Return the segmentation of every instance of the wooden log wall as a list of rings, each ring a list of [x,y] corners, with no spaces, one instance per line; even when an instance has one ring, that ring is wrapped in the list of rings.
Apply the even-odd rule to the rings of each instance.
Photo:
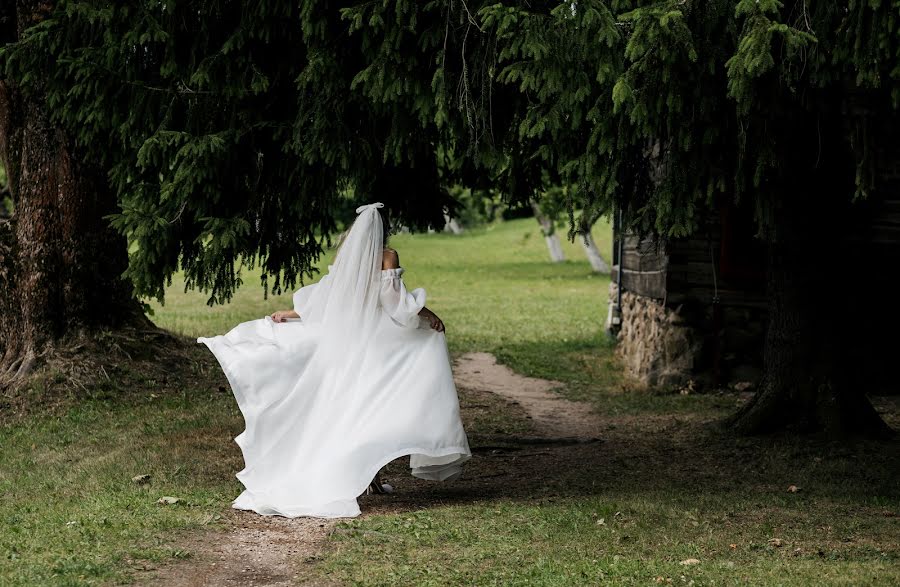
[[[627,236],[624,241],[622,265],[622,281],[625,290],[642,296],[664,301],[670,307],[692,302],[704,305],[712,305],[717,295],[719,304],[737,307],[765,307],[764,268],[753,263],[761,263],[762,259],[750,261],[752,271],[746,270],[738,274],[745,276],[740,279],[722,273],[721,269],[723,262],[722,224],[718,218],[711,218],[707,225],[692,237],[659,242],[650,238],[641,239],[635,236]],[[613,267],[612,280],[617,283],[618,267]]]

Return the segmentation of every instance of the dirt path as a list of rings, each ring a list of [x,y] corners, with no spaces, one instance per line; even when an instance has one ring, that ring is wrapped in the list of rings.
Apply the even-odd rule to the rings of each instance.
[[[192,553],[192,560],[162,567],[142,579],[141,584],[170,587],[231,586],[266,586],[277,587],[300,584],[310,586],[329,585],[310,580],[304,569],[304,561],[314,561],[335,525],[334,521],[305,518],[262,517],[255,514],[228,510],[233,520],[226,531],[197,536],[179,546]],[[537,433],[542,437],[590,439],[596,437],[599,424],[587,405],[562,399],[553,390],[562,385],[557,382],[521,376],[505,366],[497,364],[495,357],[487,353],[469,353],[460,357],[454,366],[454,377],[459,388],[493,393],[521,407],[530,418]],[[370,507],[363,503],[362,511],[380,513],[387,504]],[[390,507],[404,506],[399,502]]]
[[[598,434],[599,421],[586,404],[565,400],[553,391],[562,385],[562,383],[519,375],[506,366],[498,364],[494,355],[479,352],[465,354],[458,359],[454,369],[454,378],[458,387],[489,391],[520,405],[530,415],[538,434],[550,437],[571,437],[585,439],[595,438]]]
[[[333,524],[329,521],[307,518],[290,519],[279,517],[266,517],[230,510],[231,522],[227,531],[197,536],[180,546],[193,555],[190,561],[164,566],[141,582],[148,585],[187,587],[248,587],[252,586],[285,587],[297,585],[304,561],[314,559]],[[312,583],[308,581],[304,585],[327,585],[327,583]]]

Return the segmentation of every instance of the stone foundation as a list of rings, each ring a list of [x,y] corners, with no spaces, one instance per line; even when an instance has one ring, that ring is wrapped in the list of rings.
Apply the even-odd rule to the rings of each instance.
[[[642,386],[661,389],[700,390],[731,388],[742,390],[752,389],[759,383],[762,373],[763,350],[766,315],[765,309],[746,307],[720,307],[718,319],[715,314],[714,306],[696,301],[673,308],[665,306],[662,301],[625,291],[622,296],[621,327],[617,336],[617,354],[622,362],[628,377]],[[610,305],[616,301],[617,284],[610,284]]]
[[[657,388],[679,388],[689,385],[703,344],[694,328],[688,325],[678,311],[666,307],[661,301],[624,291],[622,297],[622,323],[617,338],[617,354],[622,361],[628,376],[643,386]],[[610,284],[610,302],[614,303],[617,296],[617,284]]]

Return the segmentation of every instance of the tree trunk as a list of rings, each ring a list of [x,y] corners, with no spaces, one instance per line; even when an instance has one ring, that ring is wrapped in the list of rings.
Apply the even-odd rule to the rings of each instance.
[[[552,263],[556,263],[564,261],[565,257],[559,237],[555,229],[554,222],[543,213],[537,203],[532,201],[531,204],[536,219],[541,227],[541,232],[544,235]]]
[[[0,155],[6,170],[15,210],[11,218],[0,220],[0,389],[10,385],[29,373],[53,347],[55,342],[71,333],[132,325],[151,326],[134,296],[131,284],[120,277],[127,266],[126,240],[110,228],[103,216],[117,211],[115,195],[109,187],[103,172],[80,159],[72,142],[64,132],[51,124],[43,97],[33,91],[26,95],[11,80],[0,80]],[[18,5],[18,35],[29,25],[39,21],[47,5],[33,2],[30,11]]]
[[[611,272],[610,268],[603,258],[590,232],[586,231],[580,238],[582,246],[594,272],[605,274],[609,274]]]
[[[444,230],[456,235],[462,234],[463,230],[455,218],[451,218],[449,215],[445,214],[444,216],[445,220],[445,226]]]
[[[808,205],[785,204],[795,210],[781,210],[775,219],[776,239],[768,245],[767,292],[769,303],[769,319],[765,339],[763,376],[756,394],[728,423],[739,433],[751,434],[790,430],[801,432],[822,432],[831,437],[858,435],[882,438],[892,436],[892,431],[882,420],[866,397],[863,377],[856,370],[855,353],[871,341],[861,339],[853,327],[854,315],[858,313],[856,291],[848,295],[833,267],[835,259],[844,267],[852,267],[853,250],[836,236],[848,228],[841,218],[821,209],[828,209],[827,197],[820,197],[820,211]],[[846,201],[846,194],[837,195]]]

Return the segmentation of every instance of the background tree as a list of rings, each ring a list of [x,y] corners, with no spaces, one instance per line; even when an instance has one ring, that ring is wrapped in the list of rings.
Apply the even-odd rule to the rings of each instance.
[[[240,265],[260,265],[267,290],[280,291],[308,273],[333,228],[341,193],[382,200],[400,213],[403,224],[442,226],[450,200],[442,186],[494,187],[515,203],[533,197],[547,174],[572,187],[569,228],[575,233],[598,215],[621,209],[628,227],[669,237],[690,235],[709,209],[723,200],[750,200],[769,251],[770,313],[764,379],[757,396],[733,422],[739,430],[756,431],[791,426],[877,433],[886,431],[847,367],[862,352],[846,326],[827,319],[852,303],[827,280],[835,257],[817,253],[843,230],[854,199],[878,197],[878,160],[896,123],[900,97],[896,6],[885,1],[834,3],[777,0],[532,2],[246,3],[207,0],[134,2],[64,2],[17,14],[15,33],[4,19],[3,85],[29,97],[21,111],[7,107],[3,145],[18,217],[49,227],[45,206],[29,209],[16,186],[45,185],[46,173],[19,183],[17,130],[60,128],[69,141],[56,140],[92,170],[104,171],[120,206],[112,225],[132,242],[126,277],[138,295],[162,297],[165,282],[181,267],[188,285],[210,292],[210,302],[227,300],[240,283]],[[7,246],[2,261],[9,290],[21,291],[16,275],[45,275]],[[77,179],[102,183],[103,175],[78,168]]]
[[[558,229],[568,225],[567,219],[572,206],[569,186],[546,181],[543,190],[531,200],[532,209],[544,235],[552,262],[558,262],[564,260]],[[591,216],[580,214],[578,218],[579,223],[569,236],[577,241],[582,247],[593,271],[598,273],[609,274],[610,269],[598,248],[592,236],[592,229],[602,215],[596,213]]]
[[[398,13],[390,37],[367,33],[345,8],[348,3],[195,1],[3,3],[0,103],[0,144],[16,209],[12,222],[2,224],[0,312],[5,369],[20,373],[45,341],[64,337],[76,324],[105,329],[143,318],[136,297],[162,298],[174,272],[183,270],[187,287],[209,292],[209,303],[227,301],[241,282],[241,267],[261,267],[265,291],[281,292],[314,271],[314,264],[337,225],[348,193],[363,201],[382,200],[405,226],[441,226],[454,201],[447,195],[436,145],[439,119],[430,80],[410,74],[430,66],[445,37],[443,31],[415,34],[416,9]],[[390,67],[373,65],[388,48],[392,52]],[[431,51],[414,51],[413,39]]]
[[[830,317],[853,313],[853,301],[831,282],[835,250],[847,267],[860,258],[860,251],[833,237],[854,230],[849,221],[860,209],[858,200],[878,198],[878,153],[888,153],[891,129],[896,129],[900,77],[897,3],[852,1],[844,3],[762,0],[699,2],[680,0],[655,2],[615,1],[466,3],[482,41],[457,48],[466,63],[492,62],[492,87],[514,88],[524,99],[503,101],[505,127],[493,114],[501,108],[483,108],[472,115],[492,129],[493,145],[512,160],[538,164],[559,174],[564,182],[576,186],[571,206],[589,216],[621,210],[629,228],[666,237],[686,236],[695,230],[707,211],[726,200],[752,201],[761,237],[768,243],[769,328],[765,344],[765,374],[757,395],[731,422],[738,430],[756,432],[785,427],[879,434],[888,432],[858,385],[853,366],[862,353],[851,326]]]
[[[52,351],[52,342],[66,333],[90,332],[102,328],[147,324],[140,307],[133,298],[130,283],[120,278],[127,265],[125,239],[110,228],[103,216],[116,211],[116,196],[106,180],[105,170],[78,146],[72,135],[53,121],[41,76],[34,72],[26,79],[0,75],[0,155],[5,171],[3,209],[12,215],[0,220],[0,386],[29,373],[42,356]],[[24,41],[30,28],[43,23],[53,8],[52,2],[20,2],[0,5],[0,45]]]

